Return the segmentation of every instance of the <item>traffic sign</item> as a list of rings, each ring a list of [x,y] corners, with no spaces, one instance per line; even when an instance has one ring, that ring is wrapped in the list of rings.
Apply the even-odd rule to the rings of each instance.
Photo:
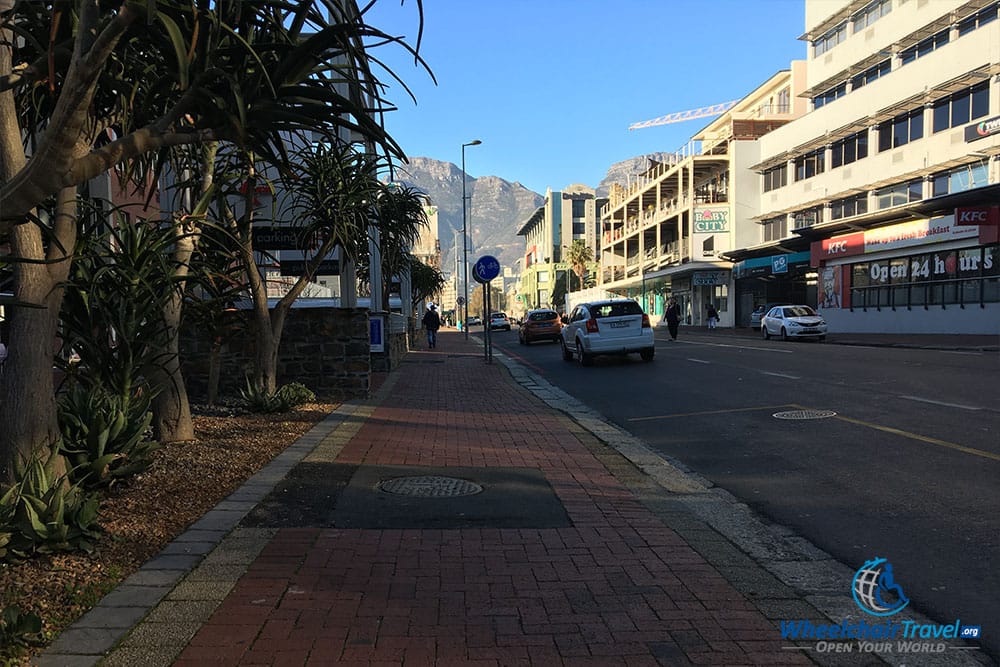
[[[460,306],[464,306],[466,302],[466,300],[464,296],[458,296],[456,300],[457,305]]]
[[[480,283],[488,283],[499,275],[500,269],[499,261],[494,256],[484,255],[478,259],[473,268],[473,276],[476,281]]]

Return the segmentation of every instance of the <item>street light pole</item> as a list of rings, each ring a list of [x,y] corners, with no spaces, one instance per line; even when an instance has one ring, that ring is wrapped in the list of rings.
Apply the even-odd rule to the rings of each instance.
[[[464,268],[463,293],[465,302],[464,307],[465,314],[463,326],[466,340],[469,336],[468,310],[469,306],[468,281],[468,248],[466,188],[465,147],[479,145],[483,142],[475,138],[472,142],[463,143],[461,147],[462,175],[462,206],[463,238],[463,264]]]

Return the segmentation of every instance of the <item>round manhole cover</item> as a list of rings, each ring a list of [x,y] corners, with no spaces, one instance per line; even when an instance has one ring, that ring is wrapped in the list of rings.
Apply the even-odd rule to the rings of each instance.
[[[827,410],[797,410],[793,411],[787,411],[774,413],[772,417],[785,420],[805,420],[829,418],[836,415],[836,412]]]
[[[388,479],[381,481],[377,486],[379,490],[391,494],[430,498],[437,498],[456,497],[474,495],[483,491],[483,486],[464,479],[440,476],[411,476]]]

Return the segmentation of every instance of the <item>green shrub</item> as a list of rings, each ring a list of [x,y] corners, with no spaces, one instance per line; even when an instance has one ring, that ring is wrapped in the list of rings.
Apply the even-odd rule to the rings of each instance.
[[[41,635],[42,627],[42,621],[40,617],[32,613],[27,613],[15,606],[6,606],[0,614],[0,660],[11,660],[10,664],[15,664],[13,660],[19,655],[21,649],[30,645],[38,645],[44,642]]]
[[[62,435],[61,453],[65,456],[70,468],[70,482],[81,484],[89,489],[105,486],[143,471],[152,464],[152,454],[159,445],[147,438],[152,417],[147,393],[126,398],[109,393],[96,386],[86,387],[76,384],[59,398],[59,423]]]
[[[299,405],[316,400],[314,393],[301,383],[290,383],[282,386],[275,393],[270,393],[261,385],[257,385],[247,377],[247,387],[240,392],[249,411],[260,413],[269,413],[286,412]]]
[[[92,541],[100,532],[97,524],[99,501],[96,494],[86,492],[78,484],[70,484],[65,476],[54,476],[51,471],[59,452],[54,451],[45,463],[39,458],[33,459],[26,465],[20,463],[14,467],[14,483],[0,492],[0,539],[6,539],[0,559],[9,561],[28,557],[36,553],[78,550],[90,551]]]
[[[281,386],[276,393],[293,408],[306,403],[314,402],[316,398],[315,394],[307,387],[301,383],[295,382]]]

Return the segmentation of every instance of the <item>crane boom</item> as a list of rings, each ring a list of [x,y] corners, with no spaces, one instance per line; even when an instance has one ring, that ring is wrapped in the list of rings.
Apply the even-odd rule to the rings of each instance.
[[[739,100],[735,100],[704,107],[670,114],[646,121],[631,124],[627,129],[632,130],[679,122],[722,114],[734,106]]]

